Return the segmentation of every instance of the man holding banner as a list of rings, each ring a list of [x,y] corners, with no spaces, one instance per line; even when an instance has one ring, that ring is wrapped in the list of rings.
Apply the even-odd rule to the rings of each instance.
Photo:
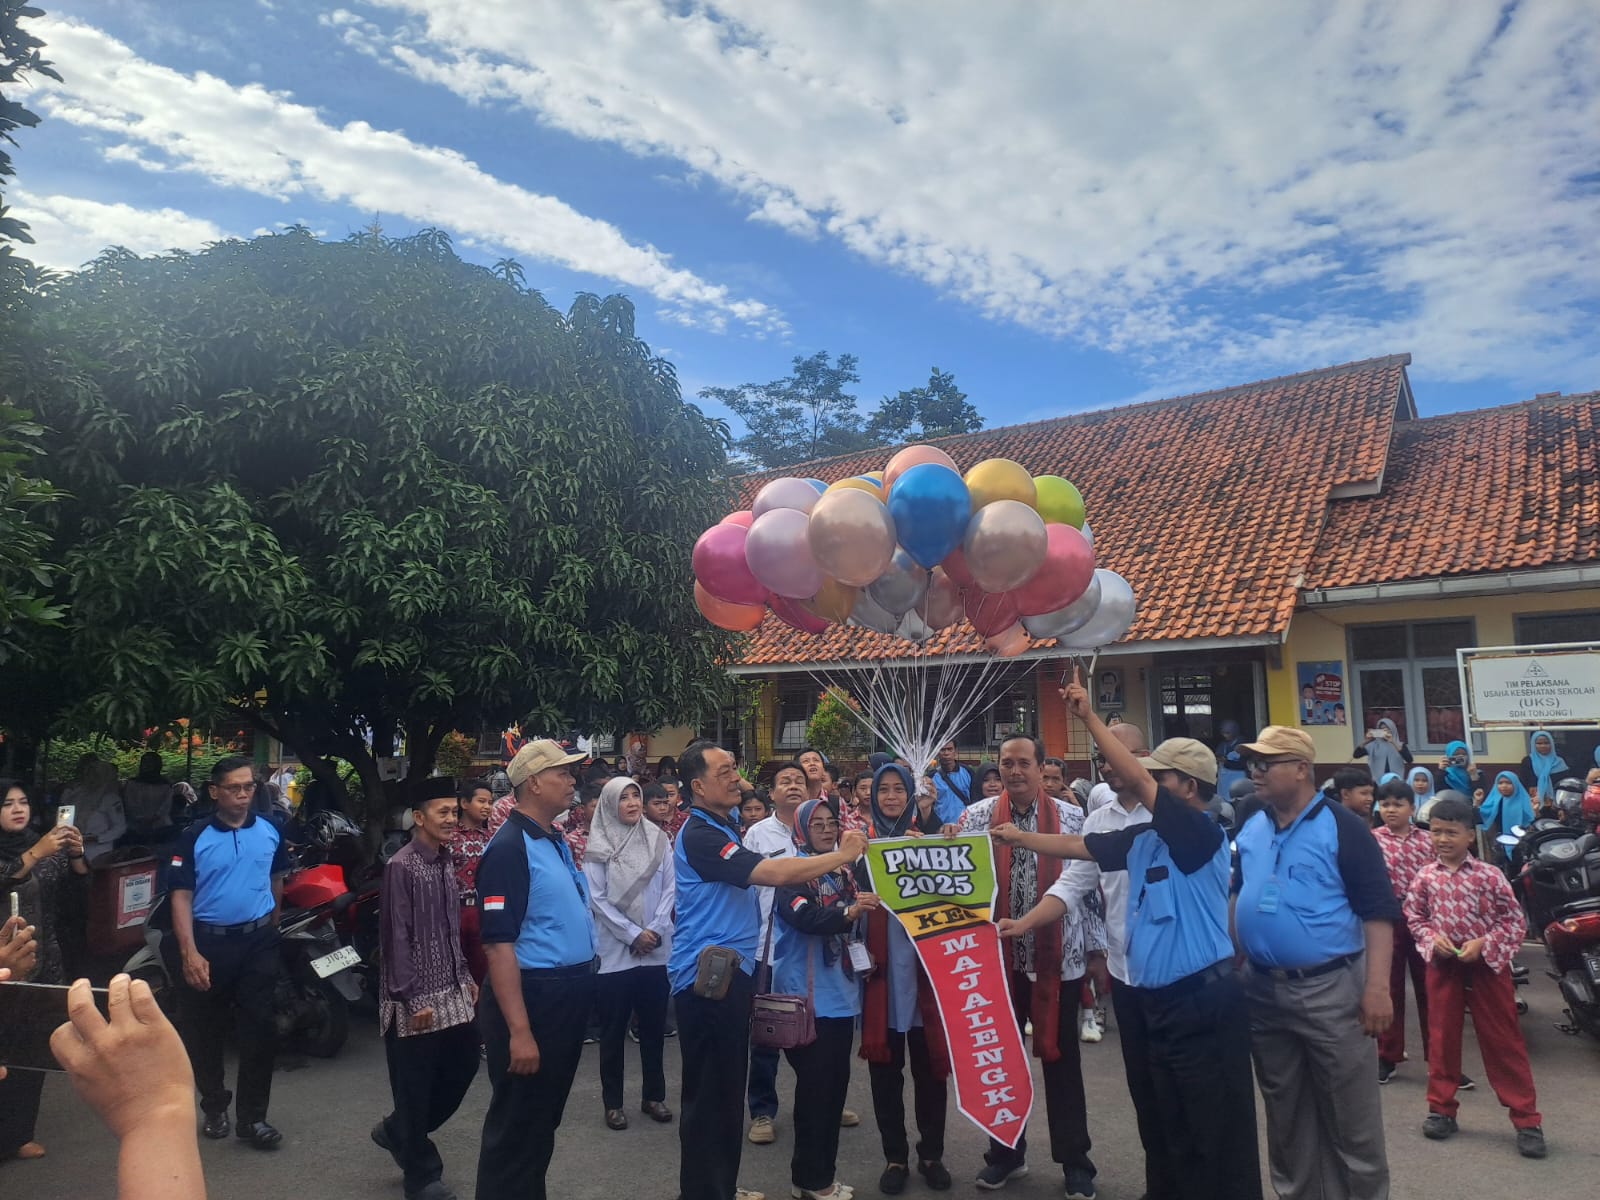
[[[1096,1194],[1077,1030],[1081,986],[1092,956],[1103,957],[1107,948],[1103,919],[1097,899],[1052,922],[1041,922],[1011,943],[1005,955],[1009,989],[1018,1023],[1032,1019],[1034,1055],[1041,1059],[1052,1156],[1064,1169],[1067,1200],[1093,1200]],[[1033,737],[1009,737],[1000,747],[1001,795],[972,804],[958,827],[961,834],[983,833],[998,825],[1056,837],[1081,833],[1082,810],[1046,795],[1043,786],[1043,746]],[[1060,860],[1016,844],[995,854],[997,884],[995,918],[1016,918],[1030,911],[1061,874]],[[1027,1173],[1025,1133],[1013,1147],[993,1136],[976,1184],[992,1191]]]
[[[1145,1050],[1167,1158],[1163,1175],[1175,1186],[1167,1200],[1258,1200],[1262,1196],[1250,1055],[1250,1028],[1242,985],[1234,968],[1228,916],[1231,856],[1225,832],[1204,808],[1218,777],[1215,756],[1204,744],[1189,738],[1168,739],[1147,757],[1137,758],[1099,721],[1075,672],[1073,684],[1062,691],[1070,712],[1082,721],[1106,758],[1108,772],[1152,814],[1150,822],[1081,837],[1026,832],[1015,824],[997,825],[990,834],[1005,845],[1028,847],[1043,855],[1093,860],[1106,872],[1127,871],[1131,895],[1125,920],[1126,968],[1146,1036]],[[1001,937],[1023,937],[1039,926],[1052,926],[1069,905],[1071,882],[1065,881],[1022,919],[1000,921]]]

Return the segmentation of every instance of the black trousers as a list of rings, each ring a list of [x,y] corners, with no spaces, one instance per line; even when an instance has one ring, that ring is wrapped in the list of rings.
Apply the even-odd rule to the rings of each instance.
[[[226,937],[195,928],[196,951],[209,962],[210,990],[200,993],[183,982],[180,988],[181,1032],[194,1070],[202,1111],[208,1115],[225,1113],[234,1098],[225,1086],[224,1051],[237,1014],[238,1062],[236,1120],[241,1125],[265,1121],[268,1112],[277,1038],[274,1016],[274,996],[282,970],[278,928],[269,925],[245,935]],[[179,964],[174,977],[184,979]],[[176,955],[176,938],[168,939]]]
[[[689,987],[674,994],[683,1064],[679,1129],[680,1149],[680,1200],[730,1200],[735,1195],[744,1134],[744,1100],[750,1049],[749,1035],[754,979],[735,971],[726,996],[719,1001],[697,997]]]
[[[595,975],[553,977],[522,973],[522,994],[532,1033],[539,1048],[540,1066],[533,1075],[510,1074],[510,1031],[490,988],[485,990],[480,1006],[480,1021],[493,1093],[484,1121],[476,1185],[477,1200],[546,1200],[546,1172],[553,1153],[555,1137],[581,1056],[586,1025],[593,1006]]]
[[[1138,989],[1113,978],[1111,998],[1116,1020],[1127,1082],[1135,1113],[1139,1137],[1144,1151],[1147,1200],[1177,1200],[1181,1193],[1167,1145],[1167,1136],[1162,1124],[1149,1055],[1149,1033]]]
[[[1143,1013],[1151,1080],[1171,1178],[1178,1182],[1173,1195],[1184,1200],[1259,1200],[1262,1195],[1256,1122],[1249,1015],[1242,983],[1232,969],[1195,987],[1137,991]]]
[[[903,1033],[893,1030],[887,1032],[891,1060],[884,1064],[870,1063],[869,1070],[874,1110],[886,1162],[910,1165],[908,1136],[905,1125],[904,1068],[909,1058],[913,1089],[915,1118],[919,1136],[917,1155],[921,1161],[937,1161],[943,1158],[947,1104],[947,1081],[935,1077],[930,1061],[924,1028],[918,1027]]]
[[[1041,1062],[1052,1157],[1062,1168],[1086,1171],[1091,1177],[1097,1171],[1088,1155],[1091,1147],[1081,1066],[1078,1025],[1082,977],[1060,982],[1059,1013],[1059,1058],[1054,1062]],[[1020,1023],[1029,1018],[1033,985],[1025,973],[1013,971],[1009,977],[1013,1005]],[[985,1162],[1015,1165],[1026,1160],[1027,1141],[1025,1133],[1014,1150],[991,1138]]]
[[[430,1136],[455,1114],[478,1072],[480,1035],[475,1021],[432,1032],[401,1038],[393,1028],[385,1036],[385,1049],[394,1107],[384,1121],[386,1134],[403,1166],[405,1195],[411,1196],[430,1183],[442,1179],[443,1161]]]
[[[34,1140],[37,1119],[45,1076],[43,1072],[12,1068],[5,1079],[0,1080],[0,1162],[13,1157],[20,1148]]]
[[[666,1089],[663,1063],[666,1013],[669,997],[668,968],[664,965],[635,967],[596,976],[597,1006],[601,1023],[599,1061],[603,1104],[606,1109],[621,1109],[624,1104],[624,1063],[626,1036],[631,1016],[636,1013],[642,1075],[642,1101],[665,1101]]]
[[[794,1148],[791,1160],[791,1182],[794,1187],[814,1191],[826,1190],[835,1180],[841,1119],[849,1084],[855,1022],[853,1018],[815,1018],[817,1037],[810,1045],[783,1051],[795,1074],[797,1102],[794,1107]]]

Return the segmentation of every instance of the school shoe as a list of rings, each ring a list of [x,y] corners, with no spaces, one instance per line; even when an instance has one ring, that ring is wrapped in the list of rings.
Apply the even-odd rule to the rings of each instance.
[[[456,1193],[440,1180],[433,1180],[416,1191],[405,1193],[405,1200],[457,1200]]]
[[[1430,1140],[1445,1140],[1455,1135],[1458,1131],[1458,1121],[1453,1117],[1438,1113],[1430,1113],[1423,1124],[1423,1135]]]
[[[236,1137],[247,1142],[257,1149],[264,1150],[277,1150],[283,1142],[283,1135],[266,1121],[238,1125],[236,1131]]]
[[[1525,1158],[1540,1159],[1545,1158],[1547,1154],[1547,1147],[1541,1126],[1517,1130],[1516,1144],[1519,1154]]]
[[[909,1177],[909,1169],[905,1164],[889,1163],[880,1176],[878,1184],[879,1192],[888,1195],[899,1195],[905,1190]]]
[[[1463,1074],[1460,1078],[1458,1084],[1458,1091],[1470,1091],[1475,1089],[1475,1082],[1469,1077]]]
[[[939,1191],[948,1190],[952,1187],[952,1176],[940,1160],[919,1161],[918,1171],[924,1178],[930,1189]]]
[[[853,1188],[849,1185],[835,1181],[831,1191],[817,1191],[792,1186],[790,1190],[791,1200],[853,1200]]]
[[[840,1127],[857,1127],[860,1123],[860,1117],[855,1111],[845,1107],[841,1112]]]
[[[1103,1034],[1097,1023],[1093,1010],[1085,1010],[1081,1022],[1080,1041],[1084,1043],[1098,1043],[1102,1040]]]
[[[607,1109],[605,1113],[605,1123],[608,1129],[615,1131],[622,1131],[628,1129],[628,1120],[626,1114],[620,1109]]]
[[[225,1112],[218,1113],[206,1114],[202,1129],[202,1135],[209,1139],[218,1140],[227,1138],[232,1130],[229,1115]]]
[[[1028,1167],[1025,1161],[1009,1165],[1002,1163],[988,1163],[980,1170],[975,1181],[978,1188],[986,1190],[998,1190],[1005,1187],[1010,1180],[1022,1178],[1028,1174]]]
[[[772,1144],[775,1140],[775,1130],[772,1117],[758,1116],[752,1119],[748,1134],[748,1141],[753,1144],[761,1145]]]
[[[663,1101],[644,1101],[641,1105],[641,1111],[657,1123],[669,1123],[674,1119],[674,1115]]]
[[[1065,1170],[1065,1200],[1096,1200],[1097,1193],[1093,1181],[1093,1175],[1081,1168]]]
[[[734,1200],[766,1200],[765,1194],[758,1191],[741,1187],[736,1187]]]
[[[1380,1085],[1389,1083],[1397,1070],[1397,1063],[1381,1058],[1378,1061],[1378,1081]]]

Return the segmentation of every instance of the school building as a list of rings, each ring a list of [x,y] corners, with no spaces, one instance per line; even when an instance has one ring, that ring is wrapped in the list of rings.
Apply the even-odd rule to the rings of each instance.
[[[1014,459],[1035,474],[1055,473],[1074,481],[1085,496],[1099,564],[1127,577],[1139,602],[1138,617],[1128,636],[1099,654],[1092,690],[1100,710],[1141,724],[1153,741],[1180,733],[1212,742],[1223,719],[1237,719],[1247,736],[1269,722],[1303,727],[1314,736],[1324,770],[1349,761],[1364,732],[1383,716],[1394,719],[1419,760],[1432,765],[1464,728],[1455,652],[1460,647],[1600,640],[1600,393],[1543,396],[1501,407],[1420,419],[1407,373],[1410,355],[1395,355],[1192,395],[981,432],[938,442],[963,470],[991,456]],[[712,733],[756,761],[798,750],[821,691],[817,676],[846,680],[851,669],[928,654],[955,658],[987,653],[966,627],[938,634],[925,650],[862,629],[835,627],[820,637],[799,633],[769,615],[730,668],[761,687],[753,713],[726,713]],[[998,738],[1014,730],[1041,732],[1049,751],[1087,765],[1088,745],[1069,732],[1056,691],[1065,659],[1053,642],[1041,642],[1007,664],[994,698],[957,737],[963,759],[991,758]],[[783,473],[832,481],[882,468],[890,452],[879,451],[807,463]],[[1515,765],[1527,751],[1523,735],[1492,732],[1474,748],[1484,765]],[[1557,743],[1577,774],[1589,766],[1600,731],[1561,733]],[[673,753],[683,731],[662,731],[650,754]],[[744,479],[745,503],[771,475]]]

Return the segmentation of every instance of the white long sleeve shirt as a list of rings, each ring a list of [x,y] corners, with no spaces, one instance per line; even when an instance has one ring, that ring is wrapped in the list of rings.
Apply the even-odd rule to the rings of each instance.
[[[1070,860],[1047,893],[1066,903],[1069,921],[1082,910],[1084,897],[1098,890],[1104,899],[1108,969],[1115,979],[1125,984],[1129,983],[1126,956],[1126,922],[1130,880],[1126,871],[1103,872],[1093,860]],[[1114,797],[1112,802],[1092,809],[1083,824],[1082,834],[1116,832],[1129,827],[1149,823],[1152,819],[1150,811],[1141,804],[1135,804],[1130,812]]]
[[[798,854],[791,826],[785,824],[774,814],[753,824],[743,837],[745,848],[770,859],[794,857]],[[773,950],[768,944],[767,929],[770,921],[775,888],[769,887],[758,887],[761,927],[757,953],[758,961],[765,963],[773,961]],[[771,940],[775,945],[777,938],[775,929]]]
[[[671,955],[675,893],[674,859],[670,849],[643,894],[643,910],[648,922],[641,928],[609,899],[607,864],[587,860],[582,868],[589,885],[591,910],[595,919],[596,937],[600,960],[600,973],[613,973],[641,966],[667,966]],[[629,947],[645,928],[661,937],[661,945],[644,956],[635,956]]]

